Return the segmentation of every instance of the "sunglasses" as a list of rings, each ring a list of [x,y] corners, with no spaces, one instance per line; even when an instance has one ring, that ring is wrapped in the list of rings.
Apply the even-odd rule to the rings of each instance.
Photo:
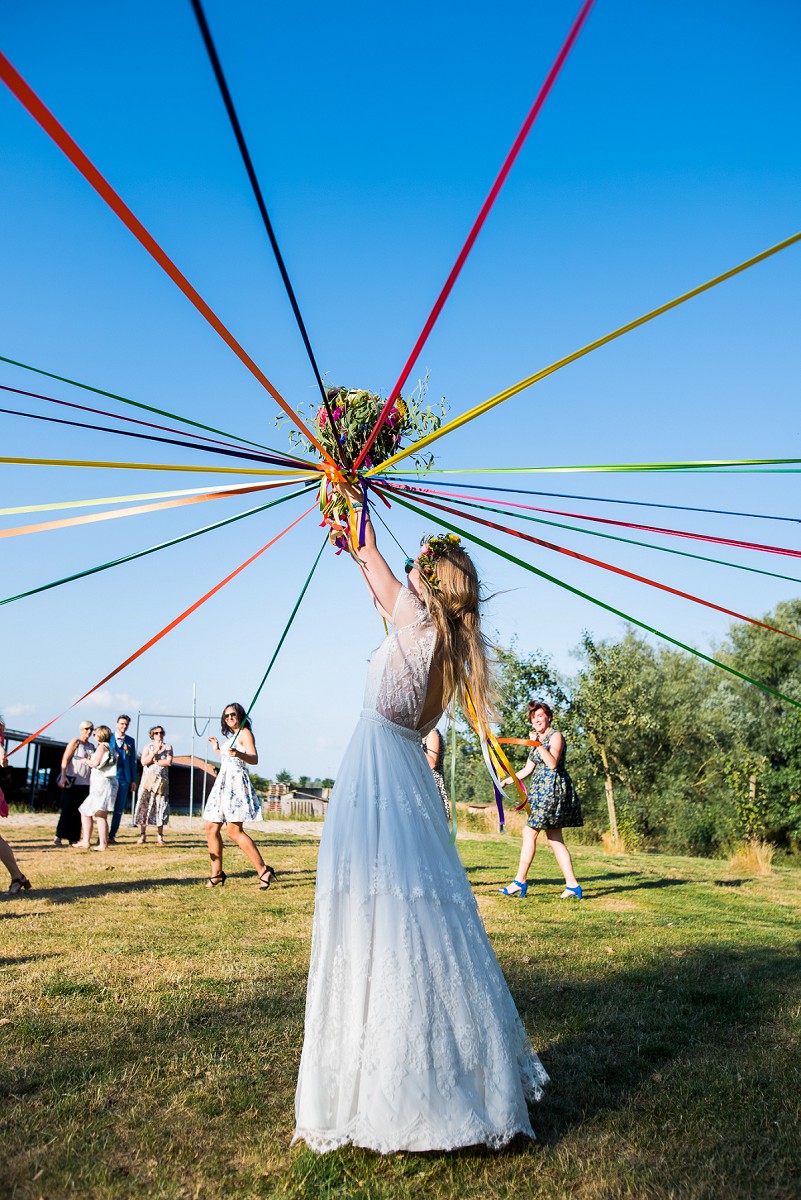
[[[82,732],[88,732],[90,733],[94,731],[94,727],[92,726],[82,726],[81,729]]]
[[[236,719],[238,715],[236,712],[227,712],[223,714],[225,719]]]
[[[153,737],[157,734],[162,736],[166,735],[164,729],[155,729],[152,731]]]

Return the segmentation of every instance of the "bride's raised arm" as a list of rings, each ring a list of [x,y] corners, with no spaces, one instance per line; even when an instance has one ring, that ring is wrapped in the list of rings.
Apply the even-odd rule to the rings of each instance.
[[[358,512],[359,522],[364,515],[364,545],[358,548],[353,546],[352,551],[360,567],[364,579],[378,609],[385,618],[390,622],[402,584],[392,571],[377,546],[375,532],[368,509],[365,513]],[[338,485],[342,494],[347,496],[355,509],[361,510],[363,503],[362,491],[352,484],[343,483]]]

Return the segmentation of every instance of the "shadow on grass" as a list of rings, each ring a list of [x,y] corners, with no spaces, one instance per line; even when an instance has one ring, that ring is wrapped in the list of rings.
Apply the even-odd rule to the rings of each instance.
[[[696,1107],[719,1123],[732,1125],[731,1138],[755,1149],[760,1136],[743,1119],[750,1105],[739,1085],[755,1053],[762,1050],[757,1069],[763,1112],[780,1119],[792,1071],[786,1051],[793,1040],[774,1022],[779,1011],[801,985],[801,957],[770,948],[720,949],[712,947],[688,948],[678,961],[675,954],[638,969],[618,972],[605,988],[594,981],[578,983],[571,977],[555,994],[544,991],[536,1003],[539,1019],[567,1022],[575,1031],[559,1037],[541,1055],[553,1082],[535,1113],[537,1134],[546,1145],[561,1142],[571,1131],[605,1113],[627,1108],[644,1086],[679,1084],[682,1096],[672,1101],[677,1122]],[[775,1134],[763,1129],[766,1151]],[[531,1012],[530,1000],[520,1004],[521,1013]],[[728,1194],[724,1178],[720,1179],[721,1194]]]

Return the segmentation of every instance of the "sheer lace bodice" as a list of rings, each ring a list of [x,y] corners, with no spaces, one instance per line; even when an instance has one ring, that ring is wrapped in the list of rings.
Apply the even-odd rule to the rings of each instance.
[[[405,587],[401,587],[392,615],[392,630],[373,656],[369,664],[364,702],[364,708],[395,724],[419,731],[424,737],[436,724],[442,713],[438,713],[422,728],[419,724],[425,705],[436,638],[435,628],[424,604]]]

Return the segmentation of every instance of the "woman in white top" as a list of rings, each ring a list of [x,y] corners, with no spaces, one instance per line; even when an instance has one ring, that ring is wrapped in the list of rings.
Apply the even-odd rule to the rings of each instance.
[[[94,730],[98,745],[89,760],[91,771],[88,796],[80,805],[83,839],[76,845],[82,849],[90,849],[93,819],[97,821],[98,843],[93,849],[100,851],[107,851],[109,834],[108,813],[113,810],[118,788],[117,769],[117,751],[110,746],[111,732],[109,726],[101,725]]]
[[[344,756],[330,799],[319,852],[304,1041],[297,1088],[295,1136],[320,1154],[348,1143],[382,1152],[448,1150],[481,1143],[499,1148],[520,1132],[533,1138],[527,1103],[540,1097],[547,1076],[530,1043],[484,929],[469,882],[449,834],[445,812],[421,743],[457,692],[464,704],[468,687],[480,721],[486,725],[493,713],[493,688],[479,616],[480,585],[474,565],[456,537],[427,538],[408,572],[408,587],[403,587],[379,552],[367,512],[364,547],[353,550],[377,607],[394,628],[370,660],[363,713]],[[361,493],[349,488],[350,501],[361,508]]]
[[[221,831],[225,825],[227,835],[246,856],[255,869],[259,880],[259,890],[267,891],[278,874],[273,867],[265,863],[257,846],[243,827],[244,821],[262,820],[261,800],[254,787],[247,768],[258,764],[258,754],[250,722],[243,705],[233,702],[225,706],[221,718],[222,745],[215,735],[208,739],[216,753],[221,757],[220,771],[209,795],[202,815],[206,826],[211,873],[205,887],[210,888],[224,885],[227,877],[223,869],[223,845]]]

